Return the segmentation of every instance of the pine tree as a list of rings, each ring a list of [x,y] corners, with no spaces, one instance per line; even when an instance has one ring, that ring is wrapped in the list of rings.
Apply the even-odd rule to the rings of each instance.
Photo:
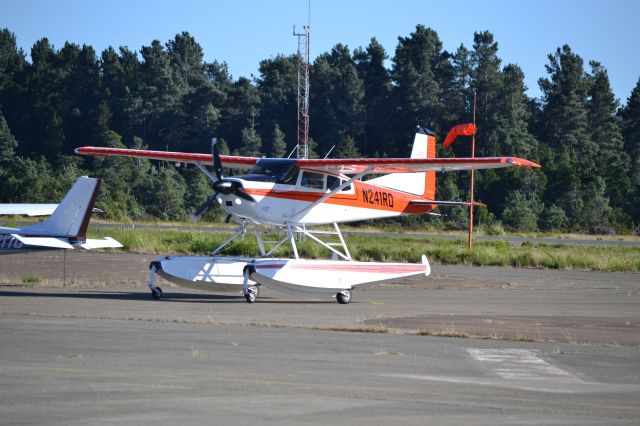
[[[257,126],[260,133],[265,135],[272,133],[275,125],[279,127],[286,139],[291,141],[295,140],[297,132],[297,59],[296,55],[288,56],[279,55],[274,58],[261,61],[259,69],[260,75],[257,83],[260,99],[260,120]],[[270,149],[273,153],[274,148]]]
[[[598,146],[591,140],[587,118],[589,82],[584,70],[582,58],[574,53],[567,44],[549,56],[550,64],[546,66],[550,78],[538,80],[543,94],[543,108],[541,116],[544,127],[542,131],[543,137],[550,149],[545,151],[541,161],[545,166],[545,172],[548,178],[548,186],[543,199],[549,203],[557,203],[567,212],[570,219],[575,219],[583,207],[581,203],[584,195],[589,192],[583,187],[595,174],[595,162]]]
[[[629,211],[640,233],[640,78],[628,99],[626,104],[621,113],[622,123],[622,131],[624,142],[624,150],[630,157],[630,172],[629,174],[632,186],[632,191],[630,195],[630,206]]]
[[[390,120],[386,119],[391,115],[390,99],[392,86],[390,74],[384,63],[388,56],[383,48],[374,37],[366,49],[356,49],[353,56],[358,75],[363,82],[364,94],[363,102],[365,111],[365,130],[361,144],[366,155],[372,155],[376,151],[384,150],[384,147],[394,143],[394,139],[392,133]]]
[[[497,127],[495,133],[498,142],[495,154],[510,155],[526,158],[535,161],[538,157],[538,141],[529,133],[528,122],[530,115],[528,108],[528,99],[526,95],[526,88],[524,82],[524,73],[517,65],[509,64],[502,70],[502,84],[498,91],[497,104],[497,117],[496,121]]]
[[[236,151],[237,155],[255,157],[260,157],[261,155],[262,140],[260,136],[253,127],[248,127],[241,130],[241,144],[240,148]]]
[[[127,75],[125,68],[120,58],[115,50],[111,46],[102,52],[101,59],[102,83],[104,100],[108,104],[110,112],[109,128],[124,136],[125,139],[130,140],[134,135],[134,128],[136,125],[135,108],[134,106],[137,89],[137,80],[132,76]],[[136,73],[136,75],[139,71],[139,63],[134,53]]]
[[[259,118],[260,95],[258,90],[248,79],[241,77],[228,89],[226,101],[221,112],[221,120],[219,133],[219,137],[225,138],[229,143],[229,148],[233,151],[244,148],[239,146],[242,142],[242,130],[248,127],[255,128],[257,122]]]
[[[318,144],[318,150],[322,153],[327,152],[345,137],[350,136],[356,139],[360,139],[364,132],[364,108],[363,104],[364,92],[362,81],[359,77],[353,60],[347,46],[338,44],[327,54],[320,55],[313,64],[311,79],[311,93],[310,120],[312,124],[310,130],[311,134]]]
[[[594,168],[594,159],[597,152],[597,147],[589,137],[587,117],[589,83],[584,70],[582,58],[574,53],[568,45],[564,45],[562,48],[558,48],[554,54],[548,56],[550,63],[546,68],[551,79],[540,79],[539,83],[543,94],[543,114],[546,125],[545,136],[553,149],[567,149],[574,161],[579,158],[581,169],[589,173]]]
[[[275,158],[281,158],[287,155],[286,145],[284,133],[280,129],[280,127],[276,124],[273,131],[273,139],[272,143],[271,156]]]
[[[143,203],[147,211],[154,216],[166,220],[180,220],[184,218],[186,214],[184,201],[186,197],[187,190],[187,186],[184,180],[172,165],[160,169],[157,173],[150,177],[148,186],[144,192],[140,194]]]
[[[476,141],[476,155],[483,156],[496,155],[499,150],[500,141],[497,132],[499,127],[498,120],[498,99],[503,82],[503,76],[500,70],[501,60],[497,57],[498,45],[490,31],[474,32],[474,46],[470,56],[473,67],[471,74],[471,87],[476,93],[476,98],[478,137]]]
[[[340,143],[337,148],[336,155],[337,158],[361,158],[362,156],[356,145],[355,140],[349,136],[346,136]]]
[[[563,231],[566,229],[568,222],[565,212],[562,208],[554,204],[545,207],[541,215],[540,220],[540,226],[542,230],[547,231]]]
[[[606,69],[599,63],[592,61],[590,64],[592,68],[589,107],[588,111],[589,125],[593,141],[598,147],[598,159],[596,171],[599,176],[603,177],[606,188],[605,193],[611,202],[612,206],[623,208],[627,205],[631,183],[629,177],[630,160],[629,156],[624,150],[624,144],[621,131],[619,118],[616,114],[618,107],[618,103],[613,94],[610,85]]]
[[[462,195],[459,190],[457,182],[459,178],[458,174],[450,173],[445,173],[438,177],[437,192],[437,199],[443,200],[460,201],[467,199],[467,197]],[[442,209],[439,213],[444,214],[443,219],[447,228],[452,229],[464,229],[468,227],[469,212],[467,208],[455,207]]]
[[[203,60],[203,52],[202,48],[190,34],[186,31],[175,36],[174,39],[166,43],[166,50],[171,62],[176,82],[185,91],[192,87],[198,88],[206,82],[205,67]]]
[[[515,191],[509,194],[502,216],[504,224],[513,230],[517,230],[530,232],[538,230],[538,221],[544,206],[536,194],[528,196],[520,191]]]
[[[0,177],[5,170],[5,167],[16,157],[16,148],[18,147],[18,143],[12,134],[3,115],[2,110],[0,110]]]
[[[393,93],[395,111],[394,134],[401,140],[408,140],[408,136],[414,131],[416,125],[420,125],[431,129],[437,132],[439,128],[438,124],[443,106],[441,101],[442,89],[438,82],[436,74],[441,61],[442,49],[442,43],[434,30],[417,24],[415,32],[411,33],[409,37],[399,37],[394,57],[391,75],[394,82]],[[387,152],[393,155],[402,155],[408,149],[407,145],[399,145],[394,147],[387,147]]]
[[[454,72],[454,89],[460,94],[462,105],[460,105],[461,110],[459,113],[468,121],[472,116],[473,89],[471,85],[471,75],[473,70],[473,66],[470,51],[462,44],[461,44],[451,58]]]
[[[0,106],[7,111],[14,111],[18,106],[20,102],[21,82],[20,80],[24,70],[26,61],[24,51],[18,48],[15,35],[7,29],[0,29]]]
[[[150,46],[143,46],[141,51],[143,60],[140,68],[141,74],[142,128],[139,135],[149,143],[152,149],[164,149],[175,143],[175,125],[176,114],[179,110],[178,106],[182,93],[181,81],[177,80],[171,62],[171,58],[158,40],[154,40]]]
[[[100,67],[95,51],[91,46],[83,45],[82,47],[67,42],[58,54],[58,65],[61,72],[64,76],[61,89],[63,100],[61,104],[60,113],[63,123],[65,142],[61,148],[62,152],[70,152],[76,147],[85,144],[94,145],[99,135],[108,129],[109,115],[108,103],[104,100],[103,95]]]

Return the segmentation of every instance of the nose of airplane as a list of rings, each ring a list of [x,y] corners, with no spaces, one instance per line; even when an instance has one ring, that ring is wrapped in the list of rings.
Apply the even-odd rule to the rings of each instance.
[[[255,202],[255,199],[244,191],[244,188],[241,182],[237,180],[225,179],[220,179],[213,184],[213,188],[216,193],[220,193],[226,195],[232,194],[238,197],[246,200],[251,202]]]
[[[234,187],[238,187],[239,182],[226,179],[221,179],[213,183],[213,188],[215,192],[223,194],[228,195],[234,192]]]

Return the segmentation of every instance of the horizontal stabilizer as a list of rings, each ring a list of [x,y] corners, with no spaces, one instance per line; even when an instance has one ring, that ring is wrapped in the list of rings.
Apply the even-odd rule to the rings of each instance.
[[[121,248],[124,246],[116,240],[110,237],[106,237],[103,239],[86,239],[85,243],[81,244],[81,247],[88,250],[92,249],[109,248]]]
[[[424,205],[449,206],[470,206],[473,204],[469,202],[459,201],[449,201],[427,200],[412,200],[409,204],[418,205]],[[487,205],[479,202],[474,202],[473,205],[475,207],[484,207]]]
[[[75,249],[69,242],[59,238],[47,237],[27,237],[21,236],[17,234],[11,234],[12,238],[13,237],[25,245],[43,247],[63,249]]]

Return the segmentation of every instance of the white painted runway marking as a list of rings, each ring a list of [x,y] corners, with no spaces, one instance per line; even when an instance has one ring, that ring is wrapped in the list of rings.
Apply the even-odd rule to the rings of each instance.
[[[557,367],[550,364],[538,356],[539,351],[535,350],[521,349],[488,349],[466,348],[466,350],[471,356],[484,365],[492,372],[504,379],[511,380],[538,380],[567,383],[583,383],[583,381],[575,376]]]
[[[474,360],[487,369],[485,376],[448,376],[412,374],[379,374],[379,376],[449,383],[499,387],[540,392],[563,393],[596,392],[612,392],[639,391],[640,387],[636,385],[616,384],[588,382],[540,358],[538,350],[518,349],[491,349],[463,348]]]

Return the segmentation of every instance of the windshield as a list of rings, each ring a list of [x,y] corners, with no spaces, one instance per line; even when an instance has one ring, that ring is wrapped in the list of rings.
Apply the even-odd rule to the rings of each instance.
[[[295,180],[298,171],[295,165],[295,159],[259,159],[249,173],[250,174],[258,174],[267,175],[273,177],[276,183],[295,184]]]

